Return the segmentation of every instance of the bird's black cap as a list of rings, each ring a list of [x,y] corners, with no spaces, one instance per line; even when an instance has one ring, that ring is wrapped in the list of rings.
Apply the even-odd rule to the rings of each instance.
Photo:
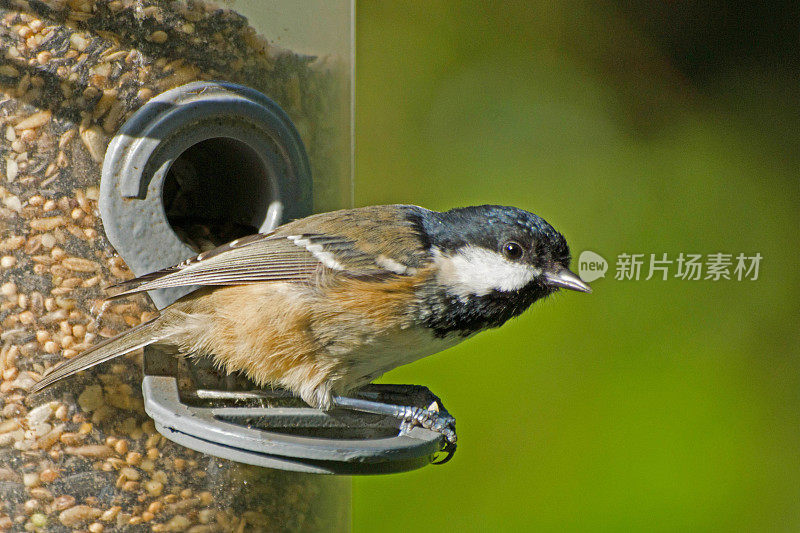
[[[555,271],[559,267],[568,268],[570,261],[570,251],[565,238],[547,222],[536,214],[515,207],[494,205],[482,205],[454,209],[444,212],[435,212],[429,211],[420,218],[430,244],[446,252],[451,252],[468,245],[477,246],[496,251],[506,242],[511,241],[519,243],[528,253],[527,261],[546,271]]]

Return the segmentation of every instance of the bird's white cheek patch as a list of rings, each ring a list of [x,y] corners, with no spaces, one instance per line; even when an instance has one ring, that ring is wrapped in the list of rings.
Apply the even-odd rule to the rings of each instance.
[[[471,246],[467,246],[460,249],[453,255],[445,255],[438,250],[434,251],[436,263],[438,267],[437,277],[439,282],[453,293],[459,296],[467,296],[471,295],[482,296],[495,290],[505,292],[515,291],[523,288],[541,272],[527,264],[510,261],[499,253],[482,248]]]

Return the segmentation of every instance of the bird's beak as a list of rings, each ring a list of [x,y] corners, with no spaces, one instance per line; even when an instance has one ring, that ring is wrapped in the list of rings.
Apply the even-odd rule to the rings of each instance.
[[[587,293],[591,293],[592,291],[589,285],[582,281],[580,277],[566,268],[563,268],[553,273],[546,273],[544,275],[548,285]]]

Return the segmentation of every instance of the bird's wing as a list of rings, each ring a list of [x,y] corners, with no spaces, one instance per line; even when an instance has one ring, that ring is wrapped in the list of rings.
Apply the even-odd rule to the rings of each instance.
[[[375,233],[379,229],[368,214],[355,219],[359,224],[340,223],[332,226],[330,222],[336,212],[305,219],[283,226],[273,233],[253,235],[238,239],[173,266],[114,286],[116,297],[154,289],[195,285],[235,285],[271,281],[307,281],[314,278],[318,272],[325,269],[351,276],[364,277],[375,277],[411,274],[420,262],[419,239],[409,233],[415,231],[410,225],[401,223],[391,239],[376,238]],[[397,243],[404,239],[408,241],[403,246],[412,246],[412,253],[401,253]],[[360,210],[349,210],[337,213],[347,213]]]

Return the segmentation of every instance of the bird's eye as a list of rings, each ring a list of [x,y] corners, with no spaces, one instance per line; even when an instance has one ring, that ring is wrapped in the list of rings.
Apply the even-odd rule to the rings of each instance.
[[[511,260],[517,260],[521,258],[523,254],[523,249],[521,245],[515,242],[511,241],[504,244],[502,248],[503,253],[505,257]]]

